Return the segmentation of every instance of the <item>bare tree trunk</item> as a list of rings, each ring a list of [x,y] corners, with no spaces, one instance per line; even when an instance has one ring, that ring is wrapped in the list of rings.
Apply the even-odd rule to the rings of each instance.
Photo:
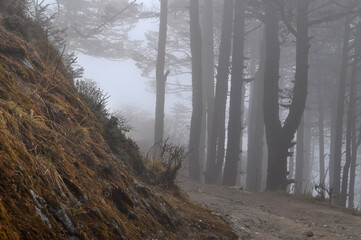
[[[289,174],[289,179],[293,179],[294,177],[294,173],[295,161],[295,156],[294,158],[295,154],[292,152],[294,152],[294,148],[291,148],[290,153],[291,151],[291,155],[289,159],[289,166],[288,170]],[[292,185],[289,185],[287,191],[290,192],[291,192],[291,188],[290,186]]]
[[[321,84],[318,87],[318,107],[319,111],[318,122],[318,129],[319,137],[318,135],[319,143],[319,173],[320,171],[319,178],[319,184],[321,187],[321,193],[324,198],[325,178],[325,159],[324,138],[324,113],[323,94]]]
[[[243,91],[244,82],[243,80],[244,58],[244,39],[245,17],[245,5],[243,0],[237,0],[235,3],[233,39],[232,73],[231,81],[230,104],[229,116],[228,133],[227,152],[223,180],[223,185],[231,186],[236,184],[238,165],[240,162],[241,143],[242,123],[242,110],[243,112],[242,99],[244,98]]]
[[[310,113],[306,110],[304,114],[305,121],[304,126],[305,124],[304,133],[304,149],[303,180],[303,189],[304,193],[312,193],[312,169],[314,161],[314,147],[312,133]]]
[[[224,135],[225,117],[225,113],[227,97],[229,69],[232,40],[232,33],[233,11],[234,0],[224,0],[222,32],[220,48],[219,61],[217,76],[216,90],[212,123],[212,128],[210,134],[210,140],[208,148],[207,167],[205,178],[206,183],[215,183],[216,179],[219,178],[220,170],[223,164],[223,158],[221,159],[222,154],[224,157],[224,136],[222,142],[222,136]]]
[[[207,155],[207,147],[209,144],[210,134],[212,125],[211,123],[213,115],[214,95],[214,47],[213,24],[213,0],[204,0],[204,6],[202,19],[202,23],[203,29],[202,28],[203,38],[202,51],[203,71],[202,75],[203,79],[203,122],[207,122],[202,127],[204,130],[204,134],[201,135],[204,137],[204,155],[201,159],[206,161]],[[202,168],[203,172],[206,170]],[[203,173],[202,175],[203,179],[204,177]]]
[[[287,174],[282,172],[280,164],[281,158],[286,158],[288,148],[287,146],[282,149],[283,145],[283,136],[280,136],[282,129],[281,123],[279,119],[279,114],[278,95],[279,89],[278,84],[279,78],[280,46],[278,37],[279,29],[278,17],[279,15],[275,1],[265,1],[265,27],[266,49],[266,60],[264,78],[264,96],[263,100],[264,118],[268,151],[268,162],[267,185],[267,190],[275,190],[281,188],[283,184],[284,178]]]
[[[267,190],[275,190],[280,189],[286,191],[289,181],[287,178],[288,173],[287,168],[287,158],[289,155],[289,149],[292,145],[292,141],[301,119],[305,108],[308,82],[308,65],[309,43],[308,30],[309,26],[308,17],[308,9],[310,4],[310,0],[297,0],[297,31],[296,36],[297,40],[296,47],[296,67],[295,82],[293,90],[293,96],[288,115],[283,126],[279,119],[279,113],[278,96],[279,88],[278,84],[279,78],[279,69],[280,49],[278,35],[279,30],[278,21],[278,5],[276,1],[264,1],[265,5],[266,45],[267,57],[265,71],[264,112],[268,150],[268,163]]]
[[[304,172],[303,174],[304,166],[304,151],[305,153],[304,144],[304,138],[305,126],[304,128],[305,122],[305,117],[303,116],[297,131],[297,140],[296,138],[297,145],[297,150],[296,148],[297,153],[296,157],[296,161],[295,186],[295,194],[302,194],[304,190],[304,183],[303,185],[304,180],[303,178]]]
[[[330,190],[331,190],[333,185],[334,185],[334,175],[335,177],[334,170],[334,163],[335,143],[336,128],[337,112],[337,99],[332,98],[331,103],[330,119],[331,117],[330,125],[331,123],[330,130],[331,135],[330,138],[330,143],[329,162],[329,169],[328,173],[329,177],[329,182],[328,182]],[[338,92],[338,90],[336,86],[335,86],[332,92],[334,96],[337,96]]]
[[[361,124],[359,127],[358,135],[359,133],[358,138],[356,138],[356,134],[353,134],[352,145],[352,156],[351,163],[350,178],[349,189],[348,208],[354,209],[354,196],[355,188],[356,168],[356,163],[357,159],[358,149],[361,143]]]
[[[265,61],[265,41],[263,35],[260,46],[261,51],[260,54],[259,67],[254,79],[250,101],[250,117],[248,129],[248,143],[247,166],[247,189],[251,191],[261,191],[261,185],[262,165],[264,154],[263,148],[264,144],[264,127],[263,104],[263,85]]]
[[[347,128],[346,133],[346,160],[345,165],[343,169],[342,182],[342,186],[340,200],[340,204],[345,207],[346,207],[348,185],[349,171],[353,156],[352,155],[354,151],[353,149],[354,145],[356,145],[355,141],[356,137],[355,138],[356,130],[356,118],[355,111],[356,113],[357,95],[357,79],[359,71],[359,67],[360,45],[360,38],[361,37],[357,36],[355,40],[355,47],[353,63],[351,76],[350,83],[350,90],[348,107],[347,116],[347,120],[346,124]],[[357,35],[361,35],[360,34],[359,31]]]
[[[351,162],[350,177],[349,190],[348,207],[352,209],[354,208],[354,197],[355,187],[356,169],[356,165],[358,149],[361,143],[361,125],[359,126],[358,137],[356,135],[356,120],[357,122],[356,115],[356,111],[354,114],[353,124],[352,145]],[[357,70],[357,73],[359,73],[361,57],[361,24],[359,24],[357,28],[357,34],[355,43],[356,45],[355,56],[355,60],[356,62],[354,66]],[[354,88],[357,90],[358,88],[358,83],[356,80]],[[357,102],[355,101],[353,106],[355,111],[356,106]],[[355,99],[359,99],[359,92],[357,92],[357,97],[356,95]]]
[[[161,0],[160,24],[159,29],[158,50],[156,70],[156,100],[155,121],[154,146],[153,157],[157,157],[159,153],[159,149],[162,144],[163,140],[164,130],[164,116],[165,94],[165,88],[167,76],[164,71],[165,65],[166,37],[167,39],[167,26],[168,4],[168,0]]]
[[[190,0],[190,36],[191,44],[192,66],[192,106],[193,108],[192,113],[190,134],[189,147],[190,151],[189,158],[189,174],[190,178],[200,181],[200,161],[199,163],[200,156],[199,152],[200,146],[201,131],[202,113],[202,39],[199,18],[199,0]]]
[[[350,32],[350,20],[347,16],[344,33],[343,54],[341,68],[340,81],[339,79],[338,93],[337,112],[336,116],[335,137],[335,141],[333,167],[334,170],[333,185],[329,187],[332,188],[332,192],[334,199],[336,203],[340,204],[340,187],[341,167],[342,145],[343,119],[344,119],[344,103],[346,83],[348,64],[348,56]]]

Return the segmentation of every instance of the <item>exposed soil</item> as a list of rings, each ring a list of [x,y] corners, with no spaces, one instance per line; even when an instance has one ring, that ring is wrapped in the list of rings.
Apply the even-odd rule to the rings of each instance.
[[[333,240],[340,239],[361,239],[361,217],[355,215],[355,212],[331,205],[329,202],[290,196],[282,193],[253,193],[234,187],[227,187],[212,185],[200,185],[182,178],[178,181],[178,185],[187,192],[189,196],[192,200],[212,209],[214,215],[218,214],[231,224],[234,230],[238,235],[240,239],[321,239]]]

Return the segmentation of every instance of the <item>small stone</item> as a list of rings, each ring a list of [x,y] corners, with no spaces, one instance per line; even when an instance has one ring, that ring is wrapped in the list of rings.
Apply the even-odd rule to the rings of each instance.
[[[314,235],[315,234],[311,231],[308,231],[306,234],[307,237],[313,237]]]
[[[48,228],[52,228],[52,226],[47,216],[43,214],[39,208],[37,207],[35,207],[36,213],[36,215],[40,217],[42,221],[48,225],[50,227]]]

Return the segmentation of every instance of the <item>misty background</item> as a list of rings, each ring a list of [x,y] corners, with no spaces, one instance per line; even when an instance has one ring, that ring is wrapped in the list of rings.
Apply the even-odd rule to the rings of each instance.
[[[191,177],[202,182],[220,184],[229,175],[225,173],[229,168],[232,176],[231,185],[240,185],[255,191],[282,189],[291,193],[319,195],[330,198],[348,198],[348,190],[355,188],[355,204],[349,199],[348,206],[357,207],[360,202],[361,194],[358,160],[359,104],[357,100],[359,92],[359,55],[360,2],[347,0],[337,3],[326,0],[300,2],[296,1],[237,1],[228,0],[200,1],[199,5],[190,6],[188,1],[106,1],[103,6],[99,1],[46,1],[42,4],[49,4],[45,13],[49,16],[54,16],[53,22],[64,30],[67,51],[75,53],[78,65],[84,68],[83,79],[96,81],[104,92],[109,94],[108,108],[123,115],[131,129],[127,134],[136,140],[144,154],[158,141],[154,135],[157,84],[159,80],[156,75],[159,37],[159,26],[164,16],[168,17],[166,24],[168,28],[162,76],[166,79],[164,110],[164,122],[160,142],[166,139],[189,149],[190,157],[186,165]],[[211,90],[212,100],[206,99],[209,90],[195,89],[195,54],[199,54],[209,39],[211,35],[212,45],[207,49],[213,53],[210,58],[203,58],[198,70],[206,65],[210,68],[202,74],[211,73],[211,80],[205,83]],[[196,31],[192,31],[192,10],[199,26],[203,37],[200,42]],[[203,92],[203,110],[195,107],[195,94]],[[235,118],[231,117],[232,101],[237,103]],[[166,13],[162,15],[160,3],[167,4]],[[244,28],[238,37],[236,30],[238,26]],[[239,85],[232,77],[244,79]],[[232,89],[236,84],[239,91],[232,94]],[[236,23],[237,17],[242,16],[244,21]],[[212,32],[206,38],[208,24]],[[196,145],[192,145],[192,139],[199,139]],[[95,5],[85,10],[86,3]],[[56,15],[59,10],[63,5],[62,15]],[[218,90],[223,93],[218,102]],[[238,57],[238,66],[232,66]],[[276,157],[271,154],[273,149],[277,152]],[[344,81],[342,97],[340,87]],[[82,8],[75,4],[85,4]],[[200,116],[192,118],[198,112]],[[353,181],[355,186],[348,186]]]

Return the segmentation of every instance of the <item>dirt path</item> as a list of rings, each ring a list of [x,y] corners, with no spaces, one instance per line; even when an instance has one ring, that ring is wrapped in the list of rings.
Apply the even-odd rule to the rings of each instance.
[[[351,212],[320,201],[299,199],[281,194],[261,193],[252,193],[234,188],[209,185],[198,185],[192,182],[182,179],[177,184],[187,192],[191,199],[211,209],[215,214],[219,214],[230,223],[240,239],[263,239],[267,240],[278,239],[323,239],[327,240],[348,239],[361,239],[361,217],[352,215]]]

